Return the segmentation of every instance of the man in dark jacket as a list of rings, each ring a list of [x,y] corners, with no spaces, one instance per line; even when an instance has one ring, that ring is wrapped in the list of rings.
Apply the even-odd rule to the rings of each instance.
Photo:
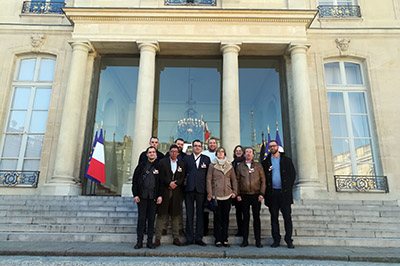
[[[296,176],[296,172],[291,159],[283,154],[279,153],[279,146],[276,140],[271,140],[269,144],[270,153],[262,163],[266,176],[267,183],[265,203],[269,208],[271,219],[271,228],[273,240],[271,247],[275,248],[280,245],[281,236],[279,230],[279,223],[278,219],[280,210],[284,219],[285,233],[285,238],[288,248],[294,248],[292,237],[292,232],[291,205],[293,202],[293,194],[292,190]]]
[[[203,233],[203,207],[206,197],[206,179],[209,163],[210,165],[210,159],[208,156],[201,154],[202,148],[202,142],[199,140],[194,140],[192,144],[193,154],[185,157],[185,165],[187,173],[185,191],[186,221],[186,246],[194,243],[198,245],[205,246],[206,244],[202,241]],[[196,231],[194,235],[194,214],[196,211]]]
[[[158,151],[157,148],[159,144],[159,139],[157,137],[153,136],[150,138],[149,145],[155,148],[156,150],[157,156],[157,160],[161,160],[164,156],[164,154]],[[140,154],[138,164],[140,164],[142,162],[147,160],[146,151],[144,151]]]
[[[181,219],[183,198],[183,187],[185,176],[185,166],[183,161],[177,158],[179,152],[177,145],[173,144],[169,150],[170,158],[163,158],[159,163],[161,183],[162,183],[162,194],[163,202],[158,206],[157,213],[156,238],[155,243],[156,247],[160,245],[162,231],[167,229],[169,217],[171,215],[172,225],[173,244],[181,247],[181,243],[179,239],[179,223]]]
[[[146,152],[147,160],[140,163],[136,168],[134,172],[132,184],[132,191],[134,199],[138,206],[137,238],[137,242],[134,248],[137,249],[142,248],[145,226],[147,220],[147,233],[148,237],[147,242],[147,247],[153,249],[155,248],[153,241],[154,224],[156,211],[156,204],[161,204],[162,200],[160,193],[160,185],[158,163],[156,149],[153,147],[147,147]]]

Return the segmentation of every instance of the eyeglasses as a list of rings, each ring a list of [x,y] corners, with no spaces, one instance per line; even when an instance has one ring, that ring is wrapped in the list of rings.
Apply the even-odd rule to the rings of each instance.
[[[269,145],[269,148],[276,147],[279,145]]]
[[[193,147],[203,147],[200,145],[193,145]]]
[[[178,151],[176,150],[171,150],[170,153],[178,153]]]

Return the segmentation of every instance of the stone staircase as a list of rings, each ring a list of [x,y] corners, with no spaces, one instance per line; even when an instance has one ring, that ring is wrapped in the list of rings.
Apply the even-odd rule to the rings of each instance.
[[[0,241],[47,242],[128,242],[132,243],[136,241],[136,231],[137,209],[131,197],[89,196],[0,196]],[[293,237],[296,245],[333,246],[388,247],[400,247],[400,208],[396,201],[345,201],[323,200],[299,200],[294,203],[292,213],[294,230]],[[263,241],[266,245],[271,242],[269,213],[267,208],[263,207],[261,212]],[[234,236],[237,230],[234,212],[234,207],[232,207],[230,218],[230,243],[235,244],[240,244],[243,238]],[[172,243],[171,236],[163,236],[162,243]],[[212,231],[204,240],[208,243],[213,243]],[[285,232],[282,227],[281,232]],[[251,235],[249,240],[253,240]]]

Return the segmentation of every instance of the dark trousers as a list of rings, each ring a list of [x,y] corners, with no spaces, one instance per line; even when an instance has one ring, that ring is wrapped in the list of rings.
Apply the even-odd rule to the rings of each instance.
[[[217,200],[217,206],[216,211],[214,214],[214,229],[215,243],[219,242],[223,243],[224,242],[228,242],[228,238],[229,218],[229,214],[230,212],[232,199],[230,198],[226,200]]]
[[[233,198],[233,204],[235,207],[236,215],[236,219],[238,231],[237,233],[242,236],[243,235],[242,231],[243,225],[243,217],[242,202],[237,201],[236,197],[234,200]]]
[[[204,211],[203,214],[203,235],[208,235],[209,227],[209,216],[210,212],[208,211]]]
[[[191,192],[185,192],[186,219],[186,241],[192,244],[193,240],[198,241],[202,240],[203,234],[203,206],[205,199],[205,194],[193,191]],[[194,235],[194,214],[196,211],[196,229]]]
[[[291,204],[287,204],[283,197],[280,189],[273,189],[272,197],[271,202],[269,209],[271,217],[271,227],[272,235],[274,242],[280,242],[281,237],[280,233],[278,217],[279,217],[279,209],[283,216],[284,221],[285,233],[285,240],[288,244],[292,242],[292,233],[293,229],[291,215]]]
[[[143,241],[144,233],[146,225],[146,220],[147,222],[147,237],[148,235],[147,243],[152,243],[153,240],[154,226],[156,210],[156,203],[154,199],[143,199],[141,198],[139,203],[138,204],[138,216],[137,235],[137,239],[138,243]]]
[[[249,231],[250,211],[250,206],[252,207],[253,221],[254,232],[256,243],[256,244],[261,243],[261,229],[260,214],[261,204],[258,200],[259,195],[257,194],[251,195],[243,194],[245,195],[241,195],[242,199],[243,217],[244,217],[243,222],[243,226],[242,230],[243,234],[243,242],[246,243],[248,242]]]

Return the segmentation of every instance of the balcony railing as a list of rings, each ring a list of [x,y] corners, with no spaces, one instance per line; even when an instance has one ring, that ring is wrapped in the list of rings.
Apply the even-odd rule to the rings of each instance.
[[[335,182],[336,192],[381,192],[388,193],[389,191],[388,184],[386,176],[378,176],[346,175],[334,175]]]
[[[38,181],[40,172],[38,171],[9,171],[1,170],[0,173],[0,186],[11,187],[31,187],[36,188],[38,184]]]
[[[361,17],[360,7],[357,5],[347,5],[343,6],[335,5],[320,5],[322,6],[318,6],[319,14],[320,18],[346,18],[357,17]]]
[[[165,5],[188,5],[193,6],[191,5],[197,6],[195,5],[211,6],[215,6],[217,0],[165,0]]]
[[[22,13],[44,14],[63,14],[62,8],[65,7],[65,2],[61,1],[57,2],[53,1],[49,2],[41,1],[25,1],[23,2]]]

